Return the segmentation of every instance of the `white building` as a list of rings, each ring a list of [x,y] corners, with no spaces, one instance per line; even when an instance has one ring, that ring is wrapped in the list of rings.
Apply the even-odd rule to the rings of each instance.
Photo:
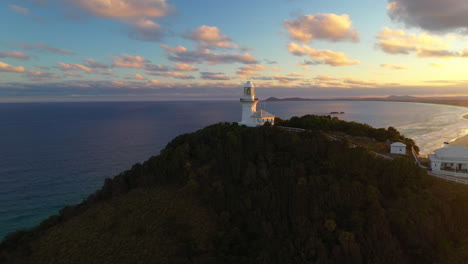
[[[393,154],[401,154],[405,155],[406,153],[406,145],[400,142],[395,142],[390,145],[390,153]]]
[[[457,176],[461,176],[468,177],[467,170],[468,172],[468,149],[467,149],[460,145],[450,146],[446,145],[445,147],[435,150],[433,154],[428,155],[430,162],[431,167],[433,172],[446,173],[452,174]]]
[[[258,98],[255,98],[255,87],[251,81],[247,81],[244,87],[244,92],[243,96],[240,100],[242,107],[242,120],[239,124],[248,126],[252,127],[256,126],[260,126],[269,121],[273,126],[275,117],[274,115],[264,110],[257,111],[256,108],[258,102]]]

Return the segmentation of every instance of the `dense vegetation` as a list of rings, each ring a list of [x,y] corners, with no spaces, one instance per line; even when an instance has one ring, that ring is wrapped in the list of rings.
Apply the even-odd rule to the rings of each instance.
[[[348,122],[341,120],[336,117],[311,115],[306,115],[301,117],[293,117],[288,120],[283,120],[279,118],[275,118],[275,125],[282,126],[300,128],[312,130],[331,131],[338,131],[346,133],[352,136],[362,136],[372,138],[378,141],[384,142],[388,140],[392,142],[401,142],[407,145],[409,151],[413,146],[416,152],[420,152],[414,141],[401,135],[399,131],[392,127],[387,129],[383,128],[376,129],[368,125],[355,122]]]
[[[33,230],[18,232],[7,237],[0,246],[0,262],[6,263],[282,263],[464,263],[468,257],[468,225],[468,189],[464,186],[435,180],[407,159],[386,160],[375,157],[362,148],[350,148],[345,142],[331,141],[319,131],[291,133],[275,127],[246,128],[235,124],[221,123],[174,139],[160,154],[105,182],[104,187],[79,205],[62,209],[59,215],[51,217]]]

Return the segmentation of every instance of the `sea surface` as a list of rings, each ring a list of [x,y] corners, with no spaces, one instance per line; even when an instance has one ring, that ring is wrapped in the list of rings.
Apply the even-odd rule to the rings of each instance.
[[[150,157],[159,153],[171,139],[178,135],[194,131],[218,122],[236,122],[241,118],[239,101],[191,101],[189,102],[122,102],[88,103],[26,103],[0,104],[0,239],[12,232],[33,227],[65,206],[78,203],[102,186],[104,179],[112,177],[129,168],[135,163],[144,161]],[[337,111],[346,113],[337,116],[341,119],[366,123],[375,127],[395,127],[407,136],[415,139],[423,154],[427,154],[440,147],[444,141],[449,141],[468,134],[468,120],[462,118],[468,109],[454,106],[409,103],[381,102],[310,101],[308,102],[260,102],[258,106],[282,118],[307,114],[326,114]]]

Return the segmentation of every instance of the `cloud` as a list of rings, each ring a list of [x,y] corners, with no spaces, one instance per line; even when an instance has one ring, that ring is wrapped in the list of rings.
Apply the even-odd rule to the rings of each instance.
[[[173,9],[173,6],[166,3],[166,0],[67,0],[70,2],[85,11],[97,17],[110,18],[122,20],[126,20],[132,18],[151,17],[158,18],[167,16]]]
[[[21,73],[25,71],[25,68],[21,66],[12,66],[6,63],[0,61],[0,72],[8,72]]]
[[[251,64],[253,65],[248,65],[240,67],[238,71],[236,73],[238,78],[245,78],[249,76],[256,76],[259,74],[256,72],[261,71],[265,71],[266,69],[266,67],[262,65],[258,64]]]
[[[182,79],[186,80],[191,79],[195,79],[194,77],[188,74],[183,73],[179,72],[148,72],[146,73],[152,75],[157,76],[161,76],[171,78]]]
[[[306,43],[311,42],[315,39],[321,39],[335,41],[346,41],[359,42],[359,35],[356,29],[352,28],[352,22],[347,14],[340,15],[334,14],[326,14],[320,13],[313,15],[305,15],[299,16],[292,20],[287,20],[282,24],[288,31],[290,38],[297,41]]]
[[[63,72],[64,75],[74,77],[81,77],[81,75],[77,73],[69,72]]]
[[[326,75],[318,75],[318,76],[314,78],[314,86],[318,87],[322,87],[345,88],[375,88],[379,86],[377,83],[369,81],[365,81],[360,79],[354,78],[337,78]]]
[[[418,27],[429,31],[438,32],[444,32],[457,30],[468,34],[468,5],[466,0],[389,0],[388,2],[387,10],[390,17],[395,21],[401,22],[410,27]]]
[[[244,64],[255,64],[258,62],[255,57],[248,53],[240,54],[236,53],[232,54],[226,53],[216,53],[212,52],[208,49],[197,49],[192,51],[187,51],[180,53],[172,53],[168,55],[168,59],[175,62],[188,63],[203,63],[205,62],[212,65],[217,64],[243,63]]]
[[[143,75],[139,74],[135,74],[134,77],[134,79],[139,80],[146,80],[146,79]]]
[[[329,50],[325,50],[315,49],[305,44],[301,46],[295,43],[289,43],[288,48],[289,52],[297,56],[309,56],[317,64],[327,64],[333,66],[346,66],[360,64],[360,61],[356,60],[349,60],[346,54],[342,52],[337,52]]]
[[[193,72],[198,71],[198,68],[192,65],[188,64],[180,63],[176,63],[173,69],[174,71],[187,72]]]
[[[165,34],[164,29],[158,24],[151,20],[147,19],[139,19],[130,23],[131,31],[129,32],[129,36],[134,39],[145,41],[157,42],[162,40]]]
[[[217,73],[213,72],[201,72],[201,78],[205,80],[230,80],[230,77],[220,72]]]
[[[15,5],[9,5],[9,8],[14,11],[18,13],[19,13],[27,15],[29,14],[29,9]]]
[[[96,60],[89,58],[85,59],[82,60],[87,63],[87,67],[92,68],[97,68],[106,69],[110,67],[105,63],[99,62],[96,61]]]
[[[22,45],[22,48],[28,50],[35,50],[46,51],[58,54],[67,54],[71,55],[76,53],[75,52],[70,50],[62,49],[55,48],[43,43],[37,43],[33,44],[28,44]]]
[[[293,73],[288,74],[288,76],[297,77],[304,77],[307,75],[298,73],[294,72],[291,72]]]
[[[419,34],[409,33],[409,34],[402,30],[395,30],[385,27],[377,36],[378,41],[377,46],[383,51],[390,54],[403,54],[407,55],[413,53],[422,58],[429,57],[443,57],[447,58],[452,57],[458,57],[462,55],[460,53],[448,50],[449,46],[442,38],[429,35],[430,34],[424,33]]]
[[[276,64],[279,62],[275,61],[266,59],[264,59],[266,64]]]
[[[201,47],[210,48],[237,48],[238,46],[232,43],[232,39],[226,35],[223,35],[220,30],[216,27],[208,26],[204,25],[194,30],[188,35],[188,38],[198,43]]]
[[[170,70],[169,67],[162,65],[146,64],[144,65],[146,70],[150,71],[165,72]]]
[[[83,71],[89,73],[94,72],[96,71],[86,66],[79,64],[69,64],[61,62],[60,62],[56,64],[60,65],[59,66],[59,69],[63,71]]]
[[[407,67],[402,65],[388,64],[381,64],[380,67],[385,68],[396,70],[401,70],[410,69]]]
[[[59,76],[58,75],[45,72],[43,72],[32,70],[28,70],[27,72],[26,70],[26,74],[29,79],[36,81],[43,81],[51,79],[59,78]]]
[[[280,82],[281,83],[287,83],[297,81],[302,79],[300,78],[296,78],[285,76],[278,75],[274,75],[273,78],[275,80]]]
[[[26,53],[14,51],[12,52],[0,52],[0,58],[12,58],[26,60],[30,58]]]
[[[437,68],[441,68],[446,67],[442,64],[436,63],[430,63],[429,66]]]
[[[161,47],[166,51],[172,53],[182,53],[187,51],[188,50],[184,47],[180,45],[179,45],[176,47],[171,47],[163,44],[159,46]]]
[[[127,54],[123,54],[119,56],[117,56],[114,60],[113,67],[120,67],[131,68],[144,69],[148,66],[144,65],[150,62],[146,59],[140,56],[132,56]]]

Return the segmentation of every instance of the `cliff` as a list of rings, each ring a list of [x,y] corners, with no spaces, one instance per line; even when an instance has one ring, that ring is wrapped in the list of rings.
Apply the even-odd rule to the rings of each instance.
[[[462,263],[467,259],[468,211],[468,189],[464,186],[435,180],[407,159],[384,160],[376,157],[363,148],[351,148],[347,142],[330,141],[319,127],[312,132],[292,133],[273,127],[246,128],[236,124],[220,123],[190,134],[177,137],[158,155],[105,182],[103,187],[81,204],[65,208],[32,230],[18,232],[7,237],[0,245],[0,262],[5,263]]]

